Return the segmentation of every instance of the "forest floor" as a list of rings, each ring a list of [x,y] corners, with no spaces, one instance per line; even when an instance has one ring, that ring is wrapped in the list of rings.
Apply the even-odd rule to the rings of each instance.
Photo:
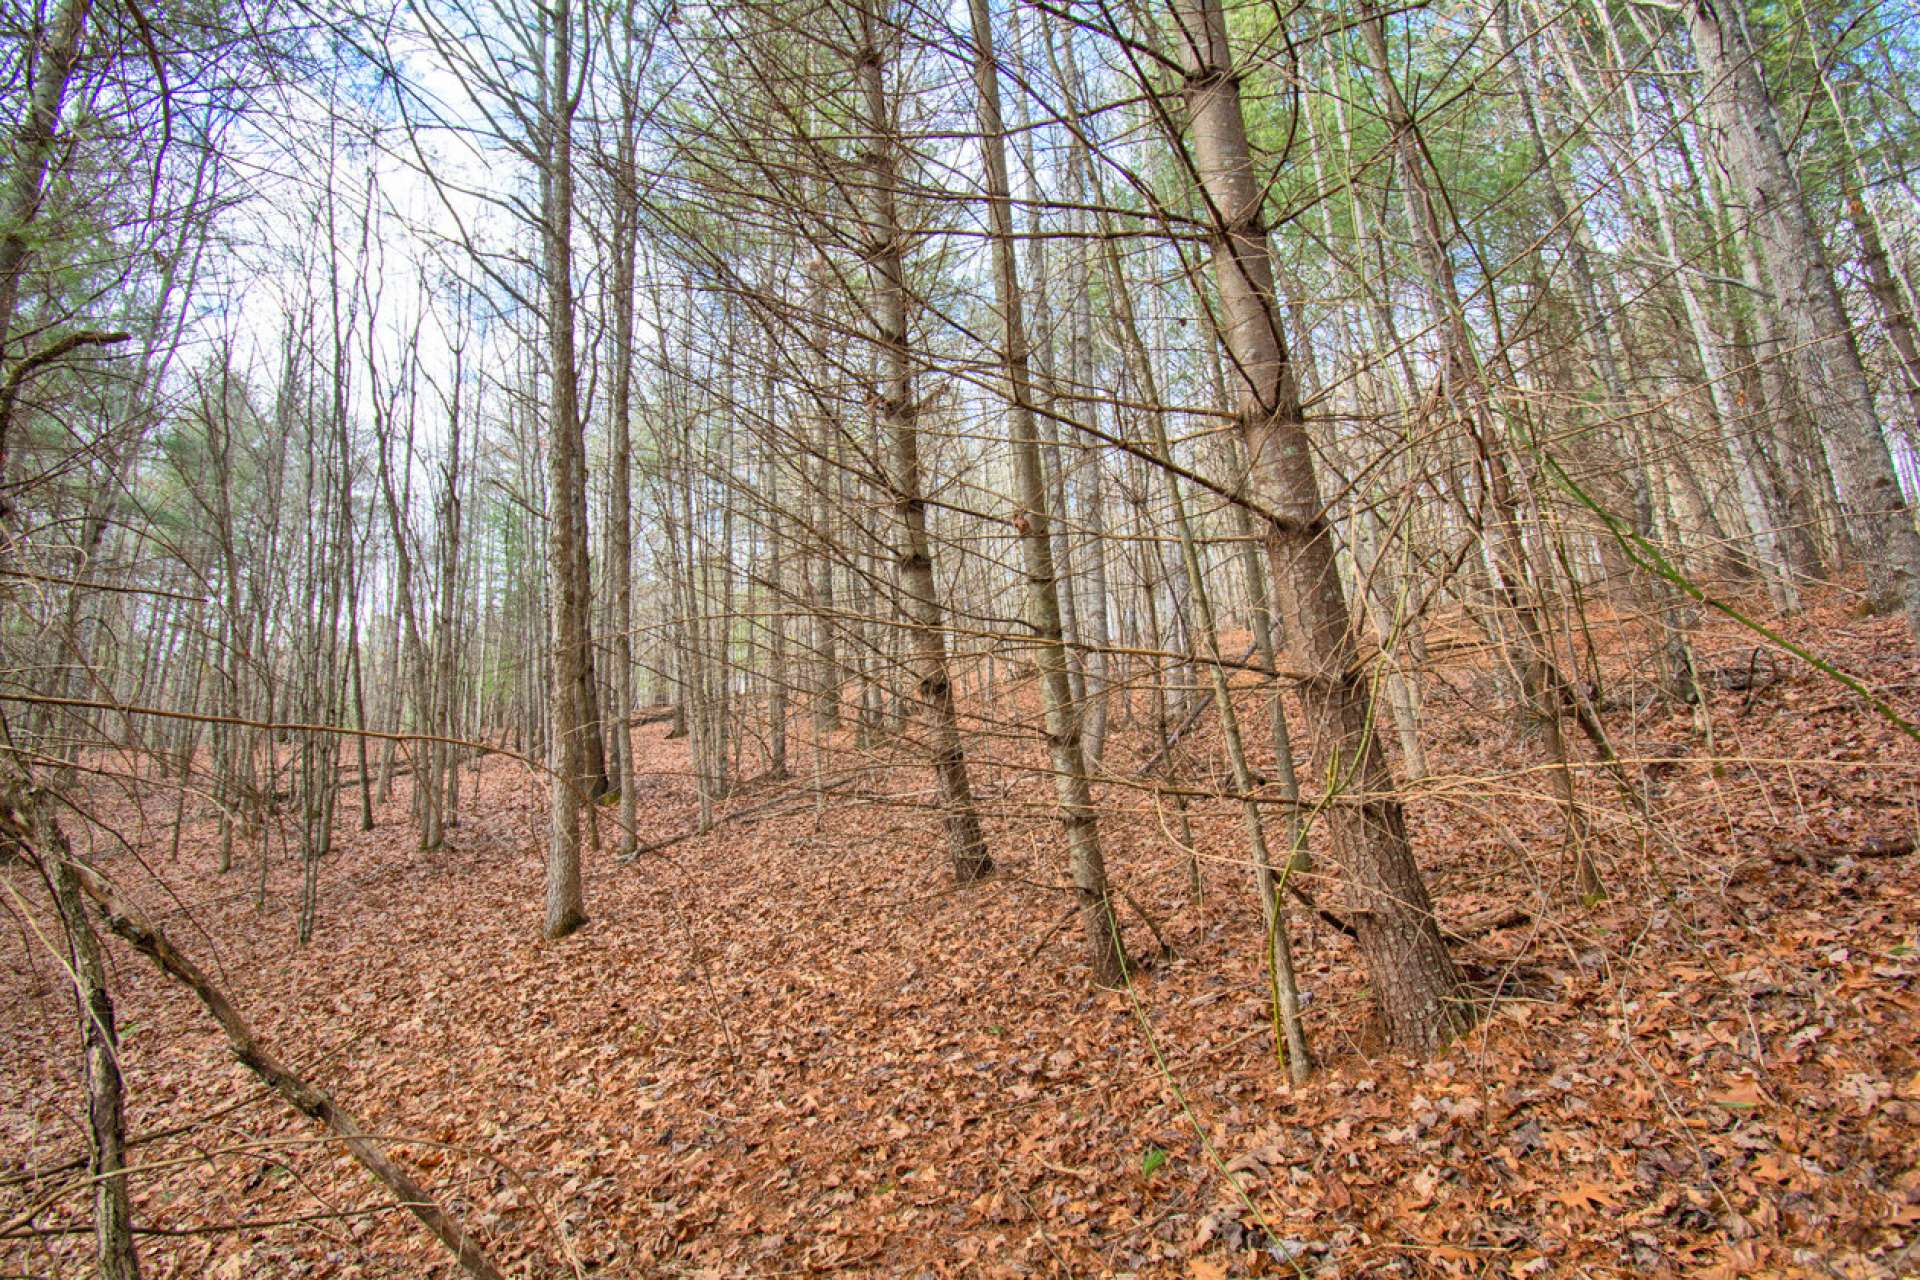
[[[933,814],[836,791],[823,812],[768,810],[624,867],[603,852],[589,858],[589,928],[557,945],[539,940],[543,790],[522,765],[494,756],[466,784],[461,823],[442,852],[414,850],[402,788],[365,835],[343,797],[340,848],[324,867],[316,940],[295,945],[296,866],[275,847],[260,911],[252,859],[217,877],[211,813],[194,813],[171,859],[173,797],[155,791],[139,806],[106,781],[72,831],[217,976],[269,1046],[328,1088],[466,1221],[511,1276],[927,1276],[1797,1275],[1858,1278],[1920,1275],[1920,857],[1895,853],[1920,822],[1920,749],[1828,678],[1762,659],[1730,624],[1702,630],[1702,658],[1744,689],[1715,691],[1709,740],[1684,708],[1636,701],[1622,670],[1606,722],[1655,816],[1635,822],[1601,770],[1582,775],[1611,897],[1590,909],[1562,900],[1567,861],[1534,744],[1472,736],[1486,689],[1470,664],[1441,672],[1431,705],[1431,777],[1411,805],[1413,839],[1448,922],[1521,903],[1532,917],[1455,948],[1488,997],[1481,1025],[1436,1062],[1410,1063],[1380,1045],[1353,950],[1336,931],[1295,915],[1318,1077],[1291,1090],[1272,1055],[1257,909],[1232,807],[1212,803],[1196,821],[1204,897],[1190,901],[1185,858],[1142,792],[1111,787],[1102,796],[1110,870],[1174,945],[1121,993],[1090,989],[1076,926],[1063,926],[1063,859],[1027,745],[984,739],[976,772],[1000,877],[964,892],[949,889]],[[190,995],[113,942],[135,1161],[135,1215],[148,1277],[444,1277],[458,1273],[438,1246],[324,1135],[260,1089]],[[19,865],[0,873],[10,926],[0,942],[0,1274],[84,1275],[89,1214],[70,1162],[83,1151],[76,1026],[39,883]],[[1896,620],[1860,620],[1831,603],[1786,625],[1912,716],[1920,711],[1920,662]],[[683,830],[693,809],[685,746],[653,725],[638,731],[642,838]],[[903,758],[860,779],[865,791],[923,799],[924,773]],[[1108,765],[1130,776],[1138,745],[1121,734]],[[1129,908],[1128,945],[1146,957],[1156,946]],[[1188,768],[1208,777],[1214,746],[1195,743]],[[728,803],[743,808],[774,798],[763,785]]]

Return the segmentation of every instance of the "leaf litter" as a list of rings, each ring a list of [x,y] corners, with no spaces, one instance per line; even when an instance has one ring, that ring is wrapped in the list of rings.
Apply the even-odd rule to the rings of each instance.
[[[86,844],[206,963],[270,1044],[352,1107],[517,1276],[1240,1277],[1685,1275],[1892,1278],[1920,1273],[1920,862],[1912,854],[1920,748],[1814,674],[1798,672],[1712,699],[1710,740],[1688,710],[1631,697],[1632,672],[1612,672],[1608,732],[1656,814],[1651,832],[1610,795],[1604,772],[1583,773],[1611,897],[1589,910],[1563,900],[1563,837],[1526,743],[1488,727],[1467,666],[1437,672],[1427,726],[1436,773],[1409,810],[1416,847],[1448,923],[1526,903],[1525,919],[1455,946],[1485,1000],[1481,1024],[1437,1061],[1408,1062],[1381,1044],[1352,949],[1335,930],[1296,912],[1297,948],[1320,1075],[1294,1090],[1272,1058],[1256,906],[1230,805],[1195,806],[1203,900],[1188,899],[1185,857],[1139,792],[1108,785],[1101,794],[1110,868],[1175,945],[1124,993],[1091,990],[1074,935],[1058,931],[1062,861],[1032,749],[999,741],[979,773],[1000,877],[970,891],[947,887],[934,814],[849,798],[732,824],[625,867],[611,859],[611,823],[588,860],[590,928],[556,946],[538,939],[542,792],[525,770],[497,757],[481,764],[445,851],[415,850],[403,785],[369,834],[343,828],[325,868],[316,941],[294,945],[297,866],[275,850],[258,912],[249,855],[216,877],[212,815],[202,815],[167,862],[172,796],[95,796]],[[435,1277],[455,1265],[342,1154],[229,1058],[193,1000],[111,942],[134,1158],[144,1271],[155,1277]],[[83,1276],[91,1259],[86,1197],[69,1189],[84,1142],[72,1001],[36,932],[51,928],[39,886],[15,865],[0,995],[0,1212],[6,1275]],[[1913,714],[1919,661],[1892,620],[1862,620],[1829,603],[1788,625]],[[683,743],[639,729],[641,839],[683,830],[694,807]],[[915,795],[922,774],[904,752],[866,769],[865,795]],[[1701,651],[1729,668],[1752,662],[1741,634],[1706,627]],[[1150,755],[1139,727],[1122,731],[1107,762],[1117,777]],[[1192,776],[1213,776],[1217,742],[1182,746]],[[1155,949],[1136,913],[1126,923],[1134,955]],[[110,847],[125,832],[154,874]]]

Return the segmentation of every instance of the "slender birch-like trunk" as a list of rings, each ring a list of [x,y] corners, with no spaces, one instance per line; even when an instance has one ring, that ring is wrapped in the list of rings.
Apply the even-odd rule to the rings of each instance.
[[[1826,425],[1845,505],[1864,553],[1869,602],[1878,610],[1904,609],[1910,633],[1920,639],[1920,537],[1901,491],[1868,380],[1821,238],[1813,226],[1800,185],[1782,143],[1778,120],[1736,0],[1686,0],[1684,7],[1706,100],[1725,137],[1728,169],[1754,209],[1779,310],[1794,336],[1801,380]]]

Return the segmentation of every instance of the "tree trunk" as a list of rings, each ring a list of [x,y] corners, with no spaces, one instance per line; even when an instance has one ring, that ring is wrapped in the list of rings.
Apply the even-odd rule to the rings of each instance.
[[[888,58],[880,43],[892,33],[870,10],[862,9],[857,71],[863,100],[871,176],[865,231],[872,247],[867,260],[875,294],[873,319],[884,364],[884,386],[879,389],[879,418],[892,462],[891,499],[900,526],[896,565],[912,646],[912,666],[923,708],[955,881],[964,884],[980,879],[993,869],[973,798],[950,677],[922,483],[908,320],[908,295],[903,248],[905,237],[897,212],[898,171],[897,146],[885,81]]]
[[[16,353],[11,351],[13,323],[18,309],[22,280],[34,237],[32,230],[43,196],[47,170],[55,149],[56,136],[67,88],[81,55],[92,0],[62,0],[50,23],[49,39],[34,62],[31,97],[9,152],[10,172],[0,224],[0,373],[6,372]],[[6,417],[0,415],[0,535],[10,519],[10,498],[6,496],[9,446]]]
[[[581,702],[586,676],[585,601],[576,559],[585,532],[579,521],[585,498],[576,488],[585,478],[576,456],[583,448],[578,402],[571,240],[573,83],[572,16],[569,0],[558,0],[551,11],[550,66],[543,106],[546,152],[540,174],[550,370],[548,570],[552,669],[548,745],[551,814],[546,869],[545,937],[560,940],[586,923],[582,882],[580,810],[588,781],[584,775],[584,735],[589,732]]]
[[[613,356],[610,395],[611,458],[608,568],[612,600],[613,700],[610,716],[615,773],[611,781],[620,798],[618,856],[628,855],[637,845],[637,808],[630,722],[634,707],[632,634],[633,622],[632,573],[632,456],[631,403],[634,355],[635,272],[640,195],[635,160],[638,87],[622,67],[619,91],[622,114],[616,148],[611,226],[612,280],[608,305],[614,310],[612,330]],[[631,9],[622,9],[628,57],[633,56],[634,40]]]
[[[1728,168],[1753,207],[1775,291],[1775,302],[1793,335],[1804,386],[1827,425],[1847,508],[1865,552],[1869,602],[1878,610],[1904,609],[1910,633],[1920,640],[1920,537],[1902,495],[1862,362],[1820,237],[1814,227],[1782,142],[1779,124],[1735,0],[1686,0],[1685,9],[1705,95],[1726,139]]]
[[[1016,485],[1015,518],[1026,573],[1029,619],[1034,635],[1048,747],[1059,817],[1067,839],[1070,872],[1079,902],[1095,983],[1115,987],[1125,980],[1127,963],[1108,885],[1065,643],[1060,588],[1041,443],[1033,409],[1033,389],[1016,253],[1010,185],[988,0],[969,0],[975,47],[975,81],[995,263],[996,298],[1002,330],[1002,360],[1008,385],[1008,422]]]
[[[1225,342],[1233,360],[1253,495],[1273,514],[1265,537],[1287,636],[1308,676],[1302,690],[1325,773],[1344,794],[1332,796],[1327,812],[1360,949],[1389,1038],[1408,1052],[1434,1052],[1470,1023],[1459,979],[1442,939],[1406,833],[1396,782],[1373,727],[1345,596],[1337,572],[1296,382],[1282,336],[1269,247],[1220,0],[1181,0],[1177,13],[1188,73],[1186,92],[1196,164],[1209,208]]]
[[[137,1280],[139,1273],[125,1173],[126,1157],[123,1085],[115,1011],[107,983],[106,963],[83,899],[81,885],[65,837],[26,777],[9,775],[0,819],[9,837],[34,850],[51,885],[68,943],[69,971],[79,1012],[88,1125],[88,1172],[93,1185],[97,1269],[100,1280]]]
[[[1565,680],[1553,662],[1526,549],[1520,508],[1485,371],[1481,367],[1448,258],[1439,209],[1415,121],[1398,88],[1389,63],[1383,16],[1371,5],[1362,12],[1361,34],[1370,51],[1371,69],[1382,96],[1404,184],[1408,220],[1443,352],[1441,384],[1468,430],[1493,526],[1487,560],[1500,602],[1511,615],[1519,635],[1510,652],[1519,672],[1525,706],[1542,736],[1553,788],[1564,815],[1579,895],[1592,901],[1604,892],[1588,848],[1585,819],[1575,796],[1569,749],[1561,726]]]

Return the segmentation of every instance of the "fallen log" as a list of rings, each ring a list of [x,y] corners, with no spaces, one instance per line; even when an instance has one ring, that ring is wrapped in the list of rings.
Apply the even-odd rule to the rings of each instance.
[[[1533,919],[1533,912],[1524,906],[1515,905],[1495,908],[1451,925],[1440,925],[1441,935],[1449,942],[1470,942],[1487,933],[1527,923]],[[1357,938],[1357,931],[1352,924],[1324,906],[1299,882],[1289,878],[1287,888],[1291,895],[1316,915],[1321,921],[1349,938]]]
[[[1471,941],[1487,933],[1528,923],[1534,918],[1533,912],[1524,906],[1514,905],[1495,908],[1477,915],[1463,919],[1453,926],[1441,928],[1443,936],[1452,941]]]
[[[38,864],[48,880],[67,938],[66,965],[80,1010],[88,1123],[88,1170],[93,1181],[94,1221],[98,1275],[104,1280],[138,1280],[139,1272],[130,1198],[127,1187],[124,1083],[120,1063],[120,1038],[100,943],[88,917],[78,879],[78,864],[61,829],[43,805],[23,772],[11,780],[0,821],[12,830],[15,841],[38,852]]]
[[[363,782],[361,776],[356,772],[351,774],[344,774],[336,779],[333,784],[335,790],[343,790],[358,786]],[[277,801],[289,801],[295,798],[295,789],[290,786],[273,792],[273,799]],[[389,776],[394,779],[409,777],[413,775],[415,769],[410,765],[396,767]],[[378,774],[366,779],[368,785],[377,785]]]
[[[1887,837],[1869,837],[1854,845],[1805,845],[1772,851],[1771,858],[1776,864],[1801,866],[1818,869],[1850,857],[1860,859],[1883,859],[1907,856],[1915,851],[1915,838],[1910,835]]]

